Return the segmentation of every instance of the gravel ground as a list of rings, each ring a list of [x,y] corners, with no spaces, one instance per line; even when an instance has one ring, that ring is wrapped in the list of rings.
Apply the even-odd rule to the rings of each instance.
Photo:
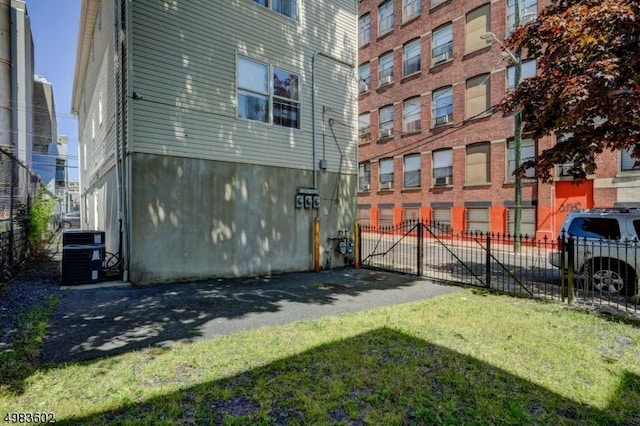
[[[21,314],[35,306],[45,305],[48,297],[60,295],[61,291],[59,286],[60,280],[60,262],[61,256],[59,235],[47,249],[26,261],[17,274],[8,284],[0,284],[0,352],[10,351],[10,344],[17,331],[18,320]]]

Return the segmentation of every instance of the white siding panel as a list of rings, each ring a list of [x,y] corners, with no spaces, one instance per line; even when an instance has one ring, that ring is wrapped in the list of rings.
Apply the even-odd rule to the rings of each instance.
[[[237,162],[242,162],[308,169],[312,169],[312,59],[315,52],[324,52],[351,63],[356,63],[356,2],[345,0],[326,2],[300,2],[299,21],[290,20],[248,0],[217,0],[213,1],[190,1],[186,8],[160,2],[132,2],[133,12],[132,59],[133,72],[130,89],[144,98],[132,103],[133,113],[131,151]],[[316,110],[317,159],[326,158],[331,172],[356,173],[356,127],[357,100],[355,71],[324,57],[319,57],[316,72],[317,99]],[[300,74],[301,129],[291,129],[236,119],[236,53]]]

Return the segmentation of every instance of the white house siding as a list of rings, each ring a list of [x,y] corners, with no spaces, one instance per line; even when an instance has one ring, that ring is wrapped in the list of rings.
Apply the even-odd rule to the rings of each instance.
[[[313,268],[313,230],[316,217],[320,224],[321,264],[329,257],[333,266],[344,265],[345,257],[331,251],[339,231],[353,229],[356,170],[357,71],[323,55],[316,55],[316,164],[326,159],[327,170],[318,170],[316,182],[321,199],[321,209],[296,209],[294,199],[299,187],[313,187],[312,112],[312,59],[317,51],[356,65],[356,14],[354,1],[300,2],[299,21],[290,20],[248,0],[223,1],[157,2],[148,1],[132,2],[132,34],[130,40],[130,117],[128,145],[130,166],[130,239],[129,279],[137,283],[199,279],[215,276],[245,276]],[[300,75],[301,129],[292,129],[236,119],[236,59],[239,54]],[[283,50],[275,40],[285,40],[288,47]]]
[[[131,151],[207,159],[288,167],[310,170],[313,166],[311,144],[312,59],[315,52],[326,52],[355,65],[357,45],[355,1],[348,0],[325,2],[299,1],[299,20],[291,20],[249,0],[214,0],[210,1],[170,2],[141,1],[132,3],[132,78],[130,91],[144,98],[133,102]],[[301,104],[301,129],[292,129],[236,119],[236,58],[238,54],[300,74]],[[324,147],[330,171],[337,172],[340,166],[340,149],[346,154],[353,154],[355,147],[355,126],[356,72],[320,56],[316,70],[317,98],[316,120],[319,153],[322,148],[322,105],[332,109],[329,117],[346,125],[336,127],[344,144],[338,148],[335,143],[326,143]],[[342,173],[356,173],[355,154],[342,163]],[[325,138],[329,130],[325,121]]]

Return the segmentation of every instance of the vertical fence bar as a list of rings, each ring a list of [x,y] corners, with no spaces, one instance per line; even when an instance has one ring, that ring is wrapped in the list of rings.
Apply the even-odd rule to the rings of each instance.
[[[491,288],[491,237],[487,232],[486,239],[486,243],[485,266],[486,264],[485,271],[485,285],[487,288]]]
[[[575,251],[575,242],[573,237],[569,236],[567,247],[568,256],[567,263],[568,261],[567,284],[567,290],[568,304],[573,305],[574,280],[574,276],[575,258],[574,259]]]
[[[417,252],[416,258],[417,264],[417,276],[422,276],[423,272],[423,226],[422,222],[417,222],[416,227],[417,225],[417,239],[416,237],[417,248],[416,252]]]

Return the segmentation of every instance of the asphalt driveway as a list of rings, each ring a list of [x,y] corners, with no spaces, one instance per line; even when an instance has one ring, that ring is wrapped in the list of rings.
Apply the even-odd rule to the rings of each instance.
[[[60,302],[50,321],[51,326],[43,347],[42,358],[43,362],[60,362],[84,360],[113,355],[150,346],[168,346],[177,342],[193,342],[209,339],[215,336],[266,326],[366,310],[379,307],[415,301],[462,290],[458,287],[441,285],[409,276],[362,269],[345,268],[314,273],[293,273],[261,278],[215,280],[199,282],[135,287],[113,284],[99,288],[78,286],[62,292]]]

